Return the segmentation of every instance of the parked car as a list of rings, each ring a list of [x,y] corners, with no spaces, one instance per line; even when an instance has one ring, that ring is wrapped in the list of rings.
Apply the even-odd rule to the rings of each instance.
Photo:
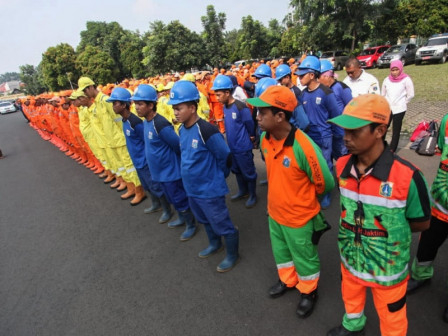
[[[448,33],[443,34],[439,34],[433,35],[429,38],[427,43],[422,47],[417,50],[415,62],[416,65],[420,65],[422,61],[437,61],[443,64],[446,62],[448,55]]]
[[[0,102],[0,113],[3,114],[14,112],[18,111],[17,110],[16,106],[12,103],[7,101],[4,101]]]
[[[381,46],[371,47],[364,50],[356,57],[360,62],[362,67],[371,68],[375,68],[377,65],[378,60],[383,54],[386,50],[390,48],[390,45],[383,45]]]
[[[345,66],[345,62],[349,59],[349,55],[347,52],[339,50],[340,51],[329,51],[323,52],[320,58],[322,60],[326,59],[330,61],[336,70],[340,70]]]
[[[416,54],[417,48],[416,44],[411,44],[407,44],[395,45],[389,48],[378,60],[378,67],[382,68],[390,66],[391,61],[398,59],[403,63],[403,65],[409,64],[414,62]]]

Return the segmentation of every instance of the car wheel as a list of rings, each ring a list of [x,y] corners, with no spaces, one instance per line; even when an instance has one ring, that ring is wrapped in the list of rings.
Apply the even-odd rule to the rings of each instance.
[[[421,65],[421,61],[416,60],[415,63],[416,67],[417,66]]]
[[[372,68],[377,68],[377,63],[375,62],[372,63]]]
[[[442,64],[446,62],[447,55],[445,54],[447,53],[445,53],[440,60],[441,65]]]
[[[338,63],[336,69],[337,71],[342,70],[342,66],[341,63]]]
[[[401,61],[404,67],[406,64],[406,59],[405,58],[401,58]]]

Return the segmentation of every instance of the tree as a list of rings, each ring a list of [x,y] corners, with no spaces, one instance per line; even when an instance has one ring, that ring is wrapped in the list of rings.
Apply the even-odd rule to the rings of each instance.
[[[277,19],[271,19],[269,22],[268,26],[267,35],[267,42],[269,50],[269,56],[273,57],[277,57],[280,56],[281,51],[280,50],[280,44],[284,31],[284,27],[281,26]]]
[[[115,67],[115,63],[108,53],[101,50],[97,47],[88,45],[83,52],[78,55],[76,59],[76,65],[77,69],[82,76],[87,76],[91,78],[97,84],[101,84],[114,83],[117,79],[114,74]]]
[[[111,70],[116,80],[124,78],[126,75],[120,60],[120,41],[126,33],[124,29],[116,22],[109,22],[111,23],[90,21],[85,24],[87,29],[80,32],[81,40],[77,48],[77,53],[80,54],[89,46],[97,47],[100,50],[108,54],[112,60],[114,64]]]
[[[241,28],[239,32],[238,41],[238,48],[241,58],[248,59],[263,57],[268,56],[269,51],[267,31],[263,24],[256,20],[254,20],[250,15],[242,18]]]
[[[143,49],[144,58],[143,63],[147,68],[150,75],[155,75],[175,70],[182,71],[196,66],[201,67],[205,65],[206,59],[203,53],[204,47],[203,41],[199,35],[189,30],[178,21],[174,21],[165,26],[160,20],[150,24],[150,31],[145,38],[146,45]]]
[[[207,6],[207,11],[206,16],[202,16],[201,20],[204,30],[202,34],[205,44],[205,57],[211,65],[218,66],[225,58],[225,45],[223,32],[225,28],[226,16],[224,13],[216,13],[213,5]]]
[[[120,61],[123,73],[124,76],[130,78],[140,78],[148,75],[141,61],[143,58],[143,53],[142,51],[145,45],[143,41],[138,32],[135,33],[127,30],[120,40],[119,46],[120,52]]]
[[[36,95],[46,91],[43,81],[40,67],[39,66],[36,68],[32,65],[27,64],[19,67],[20,69],[20,80],[25,84],[24,91],[28,94],[32,95]]]
[[[41,63],[43,79],[45,84],[50,90],[55,91],[68,88],[70,87],[70,81],[78,77],[78,72],[75,65],[76,55],[74,49],[68,44],[62,43],[56,46],[48,48],[43,54]]]
[[[10,81],[20,80],[20,74],[16,72],[7,72],[3,74],[0,74],[0,83],[2,83]]]
[[[240,59],[241,59],[238,48],[238,38],[239,34],[238,30],[234,29],[232,30],[224,33],[225,47],[225,53],[226,57],[230,62],[234,62]]]

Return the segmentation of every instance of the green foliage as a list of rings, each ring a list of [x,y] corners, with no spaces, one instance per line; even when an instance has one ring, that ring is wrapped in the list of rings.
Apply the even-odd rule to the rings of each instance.
[[[19,67],[20,69],[20,80],[25,84],[24,91],[28,94],[33,95],[37,95],[41,93],[46,91],[45,85],[43,83],[43,79],[40,66],[36,67],[32,65],[26,64],[28,65],[23,65]]]
[[[41,63],[43,79],[45,84],[50,90],[55,91],[68,88],[70,87],[70,82],[76,80],[78,76],[78,72],[76,68],[75,61],[76,57],[74,49],[69,44],[63,43],[53,47],[48,48],[43,54]]]
[[[150,24],[150,32],[145,38],[146,45],[143,49],[143,63],[147,68],[148,74],[154,75],[172,71],[183,71],[196,66],[201,67],[205,64],[204,49],[204,45],[203,41],[199,35],[185,27],[178,21],[174,21],[165,26],[160,20]]]
[[[82,76],[87,76],[93,79],[96,84],[103,84],[112,83],[116,82],[116,78],[114,74],[115,67],[115,63],[108,53],[103,51],[99,48],[88,44],[83,52],[78,55],[76,59],[76,66]]]
[[[20,80],[20,74],[16,72],[7,72],[3,74],[0,74],[0,83],[2,83],[10,81]]]
[[[403,36],[418,35],[428,37],[433,34],[447,32],[448,30],[448,0],[434,0],[430,1],[422,0],[402,0],[398,7],[398,11],[403,19]]]
[[[267,29],[258,20],[254,20],[250,15],[242,18],[241,28],[238,34],[238,52],[241,59],[249,59],[253,58],[266,57],[270,49],[268,43],[268,38]]]
[[[141,78],[147,75],[145,68],[141,61],[143,58],[143,54],[142,50],[145,45],[142,38],[140,37],[139,33],[135,33],[127,31],[126,30],[126,34],[121,37],[119,45],[120,51],[120,62],[124,77],[129,78]]]
[[[205,45],[205,58],[210,65],[214,66],[218,66],[223,63],[224,59],[227,58],[225,52],[224,32],[226,19],[226,15],[223,13],[216,13],[213,5],[207,6],[207,11],[206,16],[202,16],[201,19],[202,25],[204,29],[202,33],[202,37],[204,41]]]

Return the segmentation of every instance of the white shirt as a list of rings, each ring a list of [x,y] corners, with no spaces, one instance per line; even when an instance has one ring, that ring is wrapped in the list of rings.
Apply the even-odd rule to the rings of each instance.
[[[248,97],[247,96],[243,89],[239,86],[236,86],[234,91],[232,95],[234,99],[240,100],[241,101],[245,103]]]
[[[352,97],[354,98],[360,95],[369,93],[376,94],[380,94],[380,88],[378,80],[372,75],[362,70],[361,75],[357,79],[353,80],[348,76],[342,81],[348,86],[349,86],[352,92]]]
[[[414,96],[414,88],[413,83],[410,77],[405,78],[399,82],[394,82],[390,81],[389,77],[386,77],[383,82],[382,87],[382,95],[386,98],[390,105],[392,113],[396,114],[404,112],[407,110],[407,105]]]

